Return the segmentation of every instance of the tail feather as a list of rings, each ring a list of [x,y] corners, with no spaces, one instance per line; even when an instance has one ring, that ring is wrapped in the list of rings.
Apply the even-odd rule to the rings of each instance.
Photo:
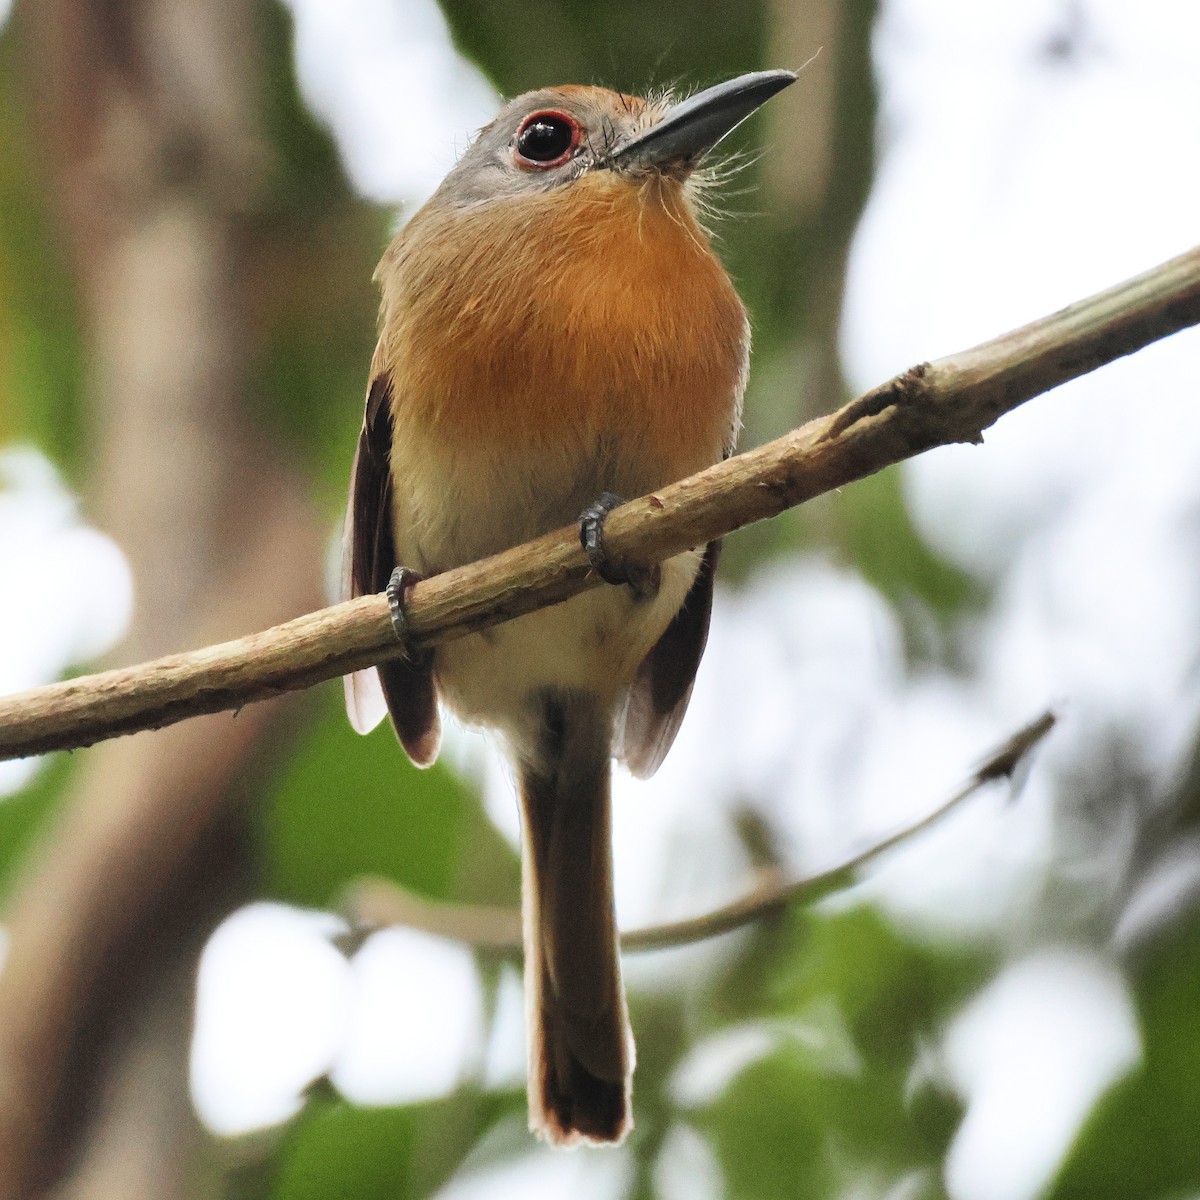
[[[629,1128],[632,1043],[622,986],[613,907],[610,816],[611,720],[589,697],[556,695],[544,701],[539,752],[519,767],[524,843],[525,970],[530,1054],[530,1124],[536,1133],[555,1144],[620,1142]]]

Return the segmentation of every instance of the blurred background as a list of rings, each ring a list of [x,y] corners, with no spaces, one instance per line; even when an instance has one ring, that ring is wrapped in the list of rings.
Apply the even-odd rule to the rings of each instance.
[[[595,1197],[1015,1200],[1200,1196],[1200,395],[1200,338],[1191,331],[1028,404],[971,447],[944,448],[728,539],[707,658],[678,744],[654,781],[617,783],[618,916],[630,928],[703,912],[746,892],[764,862],[796,877],[836,862],[940,803],[986,752],[1050,704],[1063,718],[1016,787],[998,783],[875,864],[844,891],[697,947],[626,956],[638,1050],[634,1134],[619,1151],[551,1154],[526,1133],[519,962],[409,929],[358,931],[337,913],[348,885],[373,874],[435,901],[516,904],[518,873],[510,783],[479,737],[456,730],[433,771],[413,771],[386,728],[363,740],[349,732],[337,685],[37,762],[0,764],[0,1196],[207,1198]],[[391,232],[429,192],[503,96],[558,81],[691,89],[755,67],[807,65],[799,81],[731,139],[718,246],[752,312],[756,347],[742,445],[758,445],[914,363],[970,346],[1200,242],[1200,11],[1192,0],[744,0],[520,0],[22,0],[0,3],[0,690],[209,643],[272,624],[324,603],[374,338],[373,268]]]

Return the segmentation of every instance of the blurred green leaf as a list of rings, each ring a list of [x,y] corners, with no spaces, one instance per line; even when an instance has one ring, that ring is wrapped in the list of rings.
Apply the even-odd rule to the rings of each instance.
[[[61,800],[78,759],[70,754],[61,753],[50,756],[28,786],[14,795],[0,798],[0,893],[7,893],[22,860],[47,822],[59,811]]]
[[[1119,1197],[1123,1200],[1162,1200],[1196,1194],[1200,1173],[1200,1040],[1197,1017],[1200,1002],[1200,914],[1194,909],[1185,920],[1166,929],[1135,967],[1133,981],[1145,1052],[1143,1064],[1099,1101],[1048,1195],[1054,1200],[1080,1200],[1100,1196]]]
[[[679,81],[704,84],[760,65],[766,50],[768,5],[757,0],[731,7],[718,0],[696,0],[682,20],[679,7],[659,0],[612,0],[601,6],[589,0],[441,0],[459,47],[482,65],[505,95],[561,83],[596,83],[641,95],[649,88]]]
[[[904,614],[904,605],[916,599],[943,620],[960,617],[981,606],[985,591],[969,576],[937,556],[919,537],[903,499],[901,471],[894,468],[859,481],[838,493],[836,517],[846,554],[857,569]]]
[[[784,1052],[758,1062],[741,1072],[712,1108],[695,1120],[696,1126],[710,1136],[724,1168],[729,1193],[748,1200],[802,1196],[810,1200],[833,1195],[837,1176],[826,1139],[827,1120],[818,1107],[822,1098],[805,1063]]]
[[[347,721],[338,687],[323,688],[318,716],[294,757],[270,789],[261,811],[266,864],[265,885],[269,894],[301,905],[328,906],[349,881],[363,874],[385,875],[427,896],[478,900],[513,899],[517,869],[515,854],[483,814],[475,795],[443,764],[422,772],[409,763],[387,722],[366,738],[355,734]],[[460,869],[468,842],[479,893],[462,880]]]
[[[450,1178],[486,1131],[518,1102],[515,1092],[486,1096],[467,1086],[442,1100],[402,1107],[359,1108],[339,1100],[312,1100],[286,1133],[276,1155],[276,1168],[270,1198],[276,1200],[423,1200]]]
[[[915,1069],[925,1044],[935,1042],[949,1017],[986,976],[990,957],[960,949],[930,946],[907,939],[876,910],[866,905],[834,912],[821,909],[791,913],[761,933],[719,990],[714,1010],[728,1017],[760,1017],[781,1023],[779,1048],[742,1070],[712,1105],[691,1119],[712,1138],[728,1176],[730,1194],[740,1197],[835,1197],[855,1179],[924,1179],[919,1195],[940,1196],[940,1164],[960,1117],[959,1102]]]
[[[17,437],[34,441],[78,480],[78,454],[83,436],[81,398],[82,365],[73,288],[63,246],[53,223],[55,214],[44,192],[45,146],[38,141],[27,89],[23,87],[14,35],[6,30],[0,37],[0,442]]]
[[[290,1132],[281,1152],[272,1196],[277,1200],[396,1200],[420,1194],[413,1187],[411,1163],[415,1147],[418,1108],[363,1109],[336,1103],[311,1103]]]
[[[387,241],[390,215],[353,195],[331,134],[303,104],[296,76],[290,16],[281,4],[264,4],[259,11],[266,66],[263,117],[271,156],[263,187],[248,218],[247,242],[256,261],[248,274],[247,317],[255,335],[249,342],[255,355],[248,398],[251,415],[304,455],[324,506],[332,512],[344,503],[350,464],[361,418],[375,331],[379,297],[371,277]]]
[[[285,211],[295,212],[314,222],[327,220],[331,209],[343,209],[352,197],[334,138],[302,101],[296,72],[291,14],[285,4],[267,3],[257,9],[261,49],[264,61],[261,115],[273,157],[265,206],[276,214]]]

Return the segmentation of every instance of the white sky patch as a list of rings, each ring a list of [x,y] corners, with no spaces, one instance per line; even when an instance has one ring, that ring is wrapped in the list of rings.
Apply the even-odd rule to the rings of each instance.
[[[1042,1192],[1096,1100],[1140,1060],[1140,1041],[1133,1007],[1121,974],[1103,959],[1080,952],[1050,950],[1031,956],[1007,968],[952,1024],[945,1042],[945,1058],[950,1077],[967,1102],[967,1112],[950,1148],[945,1170],[946,1186],[953,1200],[1032,1200]]]
[[[669,1087],[672,1101],[682,1108],[700,1107],[711,1103],[750,1065],[770,1055],[790,1038],[790,1028],[783,1022],[756,1021],[743,1023],[723,1030],[693,1047],[673,1071]]]
[[[506,962],[500,969],[500,979],[484,1062],[483,1083],[486,1088],[508,1088],[524,1084],[526,1075],[526,1021],[523,982],[519,971]]]
[[[481,989],[471,952],[464,945],[399,927],[372,935],[352,959],[352,1001],[347,1036],[329,1076],[341,1092],[355,1103],[382,1105],[420,1102],[447,1094],[460,1082],[469,1064],[478,1060],[482,1011]]]
[[[675,1123],[667,1132],[653,1167],[654,1193],[657,1200],[723,1200],[727,1193],[720,1162],[710,1143],[690,1125]]]
[[[0,30],[2,30],[8,19],[11,12],[12,0],[0,0]]]
[[[523,1200],[618,1200],[628,1195],[633,1175],[633,1161],[628,1145],[600,1152],[586,1151],[564,1152],[539,1144],[531,1151],[512,1157],[512,1146],[530,1143],[532,1139],[520,1124],[503,1123],[488,1134],[446,1185],[434,1194],[433,1200],[510,1200],[518,1196]],[[495,1162],[503,1154],[507,1161]]]
[[[328,940],[346,927],[338,917],[261,902],[238,911],[217,929],[201,957],[196,1024],[192,1050],[192,1095],[201,1118],[216,1134],[235,1135],[283,1121],[300,1109],[304,1089],[323,1074],[352,1102],[369,1105],[415,1103],[446,1095],[481,1061],[481,989],[470,950],[462,945],[401,928],[371,935],[350,961]]]
[[[1181,915],[1194,909],[1200,898],[1200,838],[1193,837],[1179,842],[1164,854],[1143,877],[1122,913],[1114,934],[1114,942],[1121,951],[1127,952],[1137,947],[1139,940],[1153,934],[1165,924],[1178,920]]]
[[[0,694],[19,691],[56,680],[72,665],[102,655],[124,635],[131,617],[133,592],[130,569],[119,547],[109,538],[82,523],[77,504],[50,462],[32,447],[15,446],[0,450],[0,619]],[[39,760],[0,761],[0,796],[17,790],[33,775]]]
[[[349,963],[327,938],[345,927],[336,917],[260,902],[234,913],[214,933],[201,957],[191,1061],[191,1097],[201,1118],[216,1134],[235,1135],[283,1121],[300,1109],[302,1090],[330,1069],[344,1040],[351,1003],[353,982]]]
[[[333,130],[353,184],[364,196],[380,202],[403,204],[410,210],[427,199],[467,146],[473,134],[493,117],[500,101],[480,70],[455,51],[444,17],[434,0],[358,0],[350,7],[337,0],[288,0],[295,19],[295,53],[302,92],[307,103]]]

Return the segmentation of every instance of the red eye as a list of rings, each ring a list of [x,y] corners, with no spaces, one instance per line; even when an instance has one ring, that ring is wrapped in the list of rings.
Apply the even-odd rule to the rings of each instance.
[[[557,166],[567,161],[580,142],[582,133],[579,124],[564,113],[553,111],[543,111],[531,115],[525,119],[517,133],[516,142],[516,156],[525,165],[544,169]]]

